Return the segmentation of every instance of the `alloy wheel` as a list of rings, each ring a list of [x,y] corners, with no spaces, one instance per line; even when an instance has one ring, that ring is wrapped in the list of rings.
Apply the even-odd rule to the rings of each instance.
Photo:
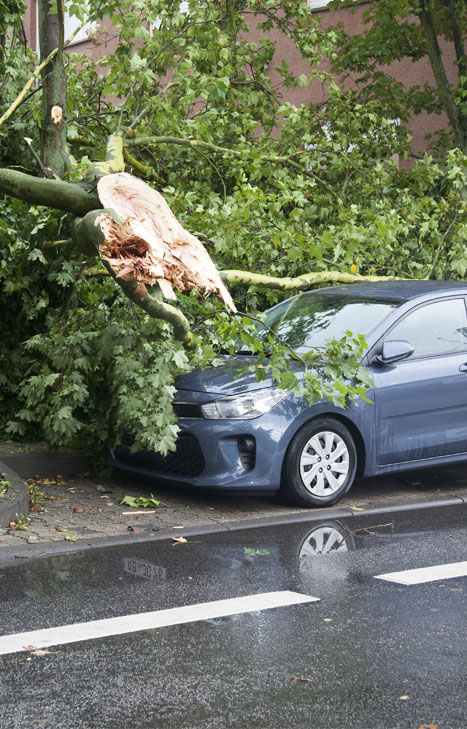
[[[350,457],[348,448],[343,438],[338,434],[332,431],[323,431],[314,434],[306,443],[301,453],[299,465],[300,474],[304,487],[312,494],[318,496],[327,496],[339,490],[345,482],[349,472],[350,464]]]

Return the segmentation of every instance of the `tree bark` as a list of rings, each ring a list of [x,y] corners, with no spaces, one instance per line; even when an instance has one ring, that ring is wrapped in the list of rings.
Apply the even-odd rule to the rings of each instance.
[[[127,173],[106,174],[98,181],[97,188],[102,207],[113,209],[123,222],[117,222],[115,218],[102,214],[97,222],[105,233],[106,240],[99,252],[102,259],[108,262],[117,277],[127,280],[136,280],[145,285],[159,286],[165,298],[176,299],[172,286],[180,291],[196,289],[206,296],[213,293],[235,312],[235,306],[230,295],[208,253],[200,241],[181,225],[162,196],[158,192],[141,180]]]
[[[0,192],[32,204],[41,205],[80,216],[101,206],[99,199],[95,193],[87,192],[81,185],[58,180],[34,177],[15,170],[5,169],[0,169]]]
[[[459,107],[457,105],[448,81],[446,71],[443,64],[442,56],[434,21],[432,14],[430,11],[428,0],[421,0],[420,9],[418,13],[421,25],[427,44],[428,55],[435,79],[438,90],[450,123],[455,139],[456,144],[465,154],[467,151],[467,141]]]
[[[314,285],[318,285],[324,283],[354,283],[361,281],[377,282],[382,281],[398,280],[398,277],[365,275],[353,274],[337,271],[310,272],[296,277],[286,277],[280,278],[246,271],[234,270],[221,270],[219,273],[223,281],[229,284],[241,284],[253,286],[265,287],[271,289],[287,291],[290,290],[305,290]]]
[[[63,27],[63,9],[61,0],[57,0],[57,11],[53,13],[51,0],[39,0],[39,25],[40,53],[41,59],[45,59],[57,48],[57,53],[41,71],[41,77],[43,89],[42,102],[41,153],[43,164],[58,178],[63,179],[66,167],[66,81],[63,57],[63,46],[64,42]]]

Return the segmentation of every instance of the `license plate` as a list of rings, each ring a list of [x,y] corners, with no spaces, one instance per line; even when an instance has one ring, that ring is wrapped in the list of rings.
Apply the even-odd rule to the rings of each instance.
[[[166,568],[147,562],[126,557],[121,557],[120,562],[121,570],[141,578],[156,580],[166,580],[167,572]]]

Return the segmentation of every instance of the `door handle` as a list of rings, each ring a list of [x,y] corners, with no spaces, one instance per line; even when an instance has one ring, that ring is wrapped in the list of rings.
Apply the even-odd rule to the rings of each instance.
[[[467,373],[467,363],[466,363],[459,365],[459,371],[462,372]]]

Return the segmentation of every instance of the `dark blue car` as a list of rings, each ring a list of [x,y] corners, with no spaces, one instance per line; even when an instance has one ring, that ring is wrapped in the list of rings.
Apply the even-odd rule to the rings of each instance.
[[[132,453],[125,443],[110,455],[109,463],[114,467],[167,482],[237,491],[268,491],[282,489],[294,503],[304,506],[324,506],[334,503],[347,492],[356,476],[366,476],[461,461],[467,458],[467,286],[461,282],[419,281],[398,281],[373,284],[363,283],[304,292],[268,310],[264,321],[300,353],[333,337],[341,337],[346,330],[365,335],[368,347],[362,363],[369,368],[374,383],[368,394],[372,404],[361,400],[344,411],[323,400],[311,406],[274,386],[270,381],[257,382],[254,374],[247,373],[235,380],[236,373],[245,366],[245,355],[226,356],[224,364],[178,377],[175,408],[181,430],[176,451],[165,457],[153,452]]]

